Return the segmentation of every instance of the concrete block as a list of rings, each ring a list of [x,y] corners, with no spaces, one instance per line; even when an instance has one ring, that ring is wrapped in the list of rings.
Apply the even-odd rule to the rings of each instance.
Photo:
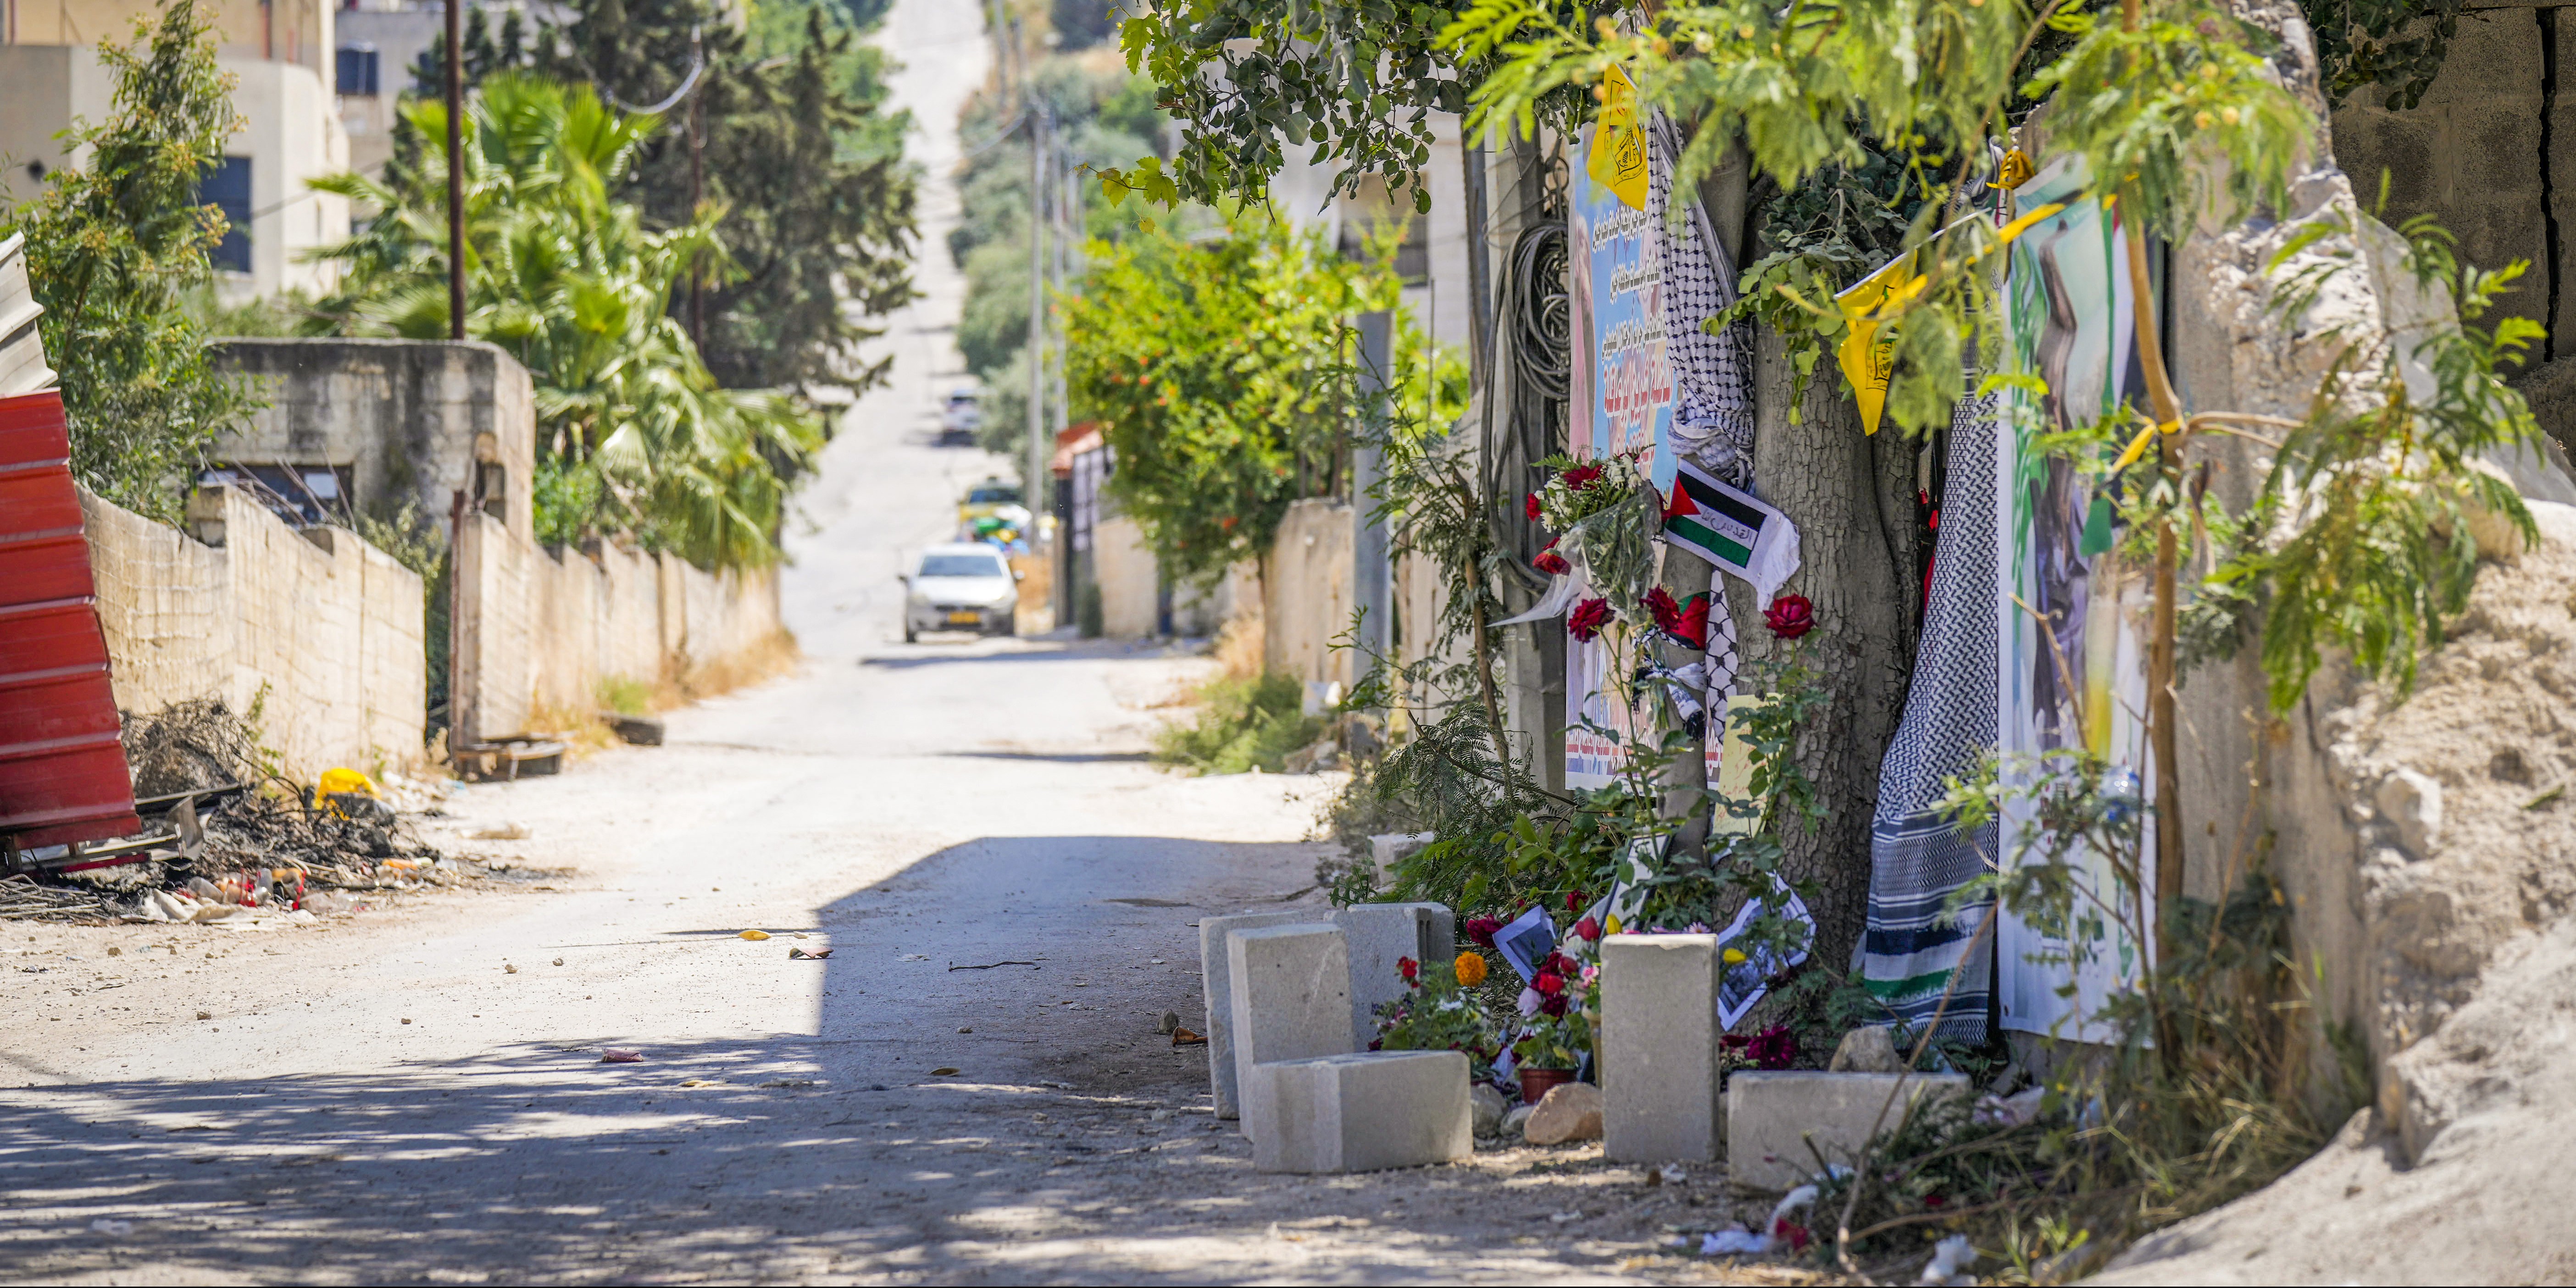
[[[1801,1070],[1793,1071],[1739,1071],[1729,1076],[1726,1094],[1726,1147],[1729,1178],[1740,1185],[1781,1191],[1806,1183],[1819,1168],[1818,1153],[1829,1163],[1848,1163],[1867,1139],[1884,1106],[1889,1109],[1879,1131],[1893,1130],[1905,1110],[1905,1100],[1968,1095],[1968,1079],[1962,1074],[1835,1073]],[[1889,1107],[1889,1095],[1903,1077],[1902,1099]]]
[[[1473,1145],[1466,1056],[1456,1051],[1361,1052],[1263,1064],[1246,1090],[1245,1121],[1263,1125],[1253,1137],[1256,1168],[1266,1172],[1347,1173],[1426,1165],[1470,1157]]]
[[[1354,1048],[1359,1050],[1375,1037],[1375,1007],[1402,997],[1407,990],[1396,963],[1407,956],[1418,961],[1445,961],[1454,957],[1455,918],[1443,904],[1427,903],[1360,904],[1337,913],[1333,921],[1344,933],[1349,955]]]
[[[1319,1056],[1347,1054],[1358,1050],[1351,1028],[1349,957],[1342,930],[1328,923],[1305,923],[1230,930],[1227,935],[1231,1025],[1237,1084],[1245,1133],[1258,1143],[1266,1129],[1250,1110],[1257,1099],[1253,1073],[1258,1066]]]
[[[1216,1118],[1227,1120],[1237,1119],[1239,1100],[1231,1021],[1230,960],[1226,937],[1229,931],[1313,921],[1313,913],[1268,912],[1204,918],[1199,922],[1207,1044],[1213,1104]]]
[[[1709,934],[1607,935],[1601,941],[1601,1028],[1596,1055],[1605,1099],[1604,1146],[1606,1158],[1622,1162],[1707,1161],[1717,1158],[1721,1145],[1719,1026],[1715,1006],[1720,976],[1717,937]]]

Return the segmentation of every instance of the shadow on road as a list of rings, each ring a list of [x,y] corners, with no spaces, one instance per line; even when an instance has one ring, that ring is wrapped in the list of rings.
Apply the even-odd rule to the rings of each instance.
[[[17,1089],[0,1102],[1,1278],[41,1280],[149,1267],[153,1279],[465,1282],[789,1279],[898,1266],[939,1281],[1186,1281],[1085,1249],[1111,1223],[1124,1241],[1216,1237],[1220,1208],[1188,1201],[1138,1205],[1138,1194],[1210,1197],[1225,1187],[1209,1169],[1243,1169],[1240,1144],[1199,1117],[1153,1120],[1153,1109],[1199,1104],[1205,1056],[1153,1032],[1162,1010],[1198,1017],[1195,911],[1164,896],[1218,908],[1302,883],[1321,847],[1136,836],[986,838],[947,848],[817,911],[834,955],[822,962],[789,961],[790,935],[768,941],[782,971],[824,971],[817,1035],[686,1043],[573,1034],[377,1071],[180,1082],[143,1080]],[[643,1063],[600,1063],[610,1045],[642,1049]],[[1104,1167],[1125,1176],[1126,1197],[1103,1196]],[[949,970],[1009,958],[1030,967]]]

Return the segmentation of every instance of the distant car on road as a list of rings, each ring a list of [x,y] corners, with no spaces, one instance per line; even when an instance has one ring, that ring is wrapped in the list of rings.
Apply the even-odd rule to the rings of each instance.
[[[957,514],[961,529],[971,531],[976,520],[991,517],[1004,516],[1004,510],[1015,511],[1020,523],[1025,524],[1029,513],[1021,506],[1022,496],[1020,488],[998,476],[991,476],[971,486],[959,504]]]
[[[970,386],[961,386],[949,392],[941,411],[941,431],[939,440],[942,445],[970,444],[983,422],[980,390]]]
[[[989,544],[958,543],[927,546],[912,571],[902,577],[908,588],[904,610],[904,641],[913,642],[924,631],[970,631],[986,635],[1012,635],[1017,604],[1017,578],[998,550]]]

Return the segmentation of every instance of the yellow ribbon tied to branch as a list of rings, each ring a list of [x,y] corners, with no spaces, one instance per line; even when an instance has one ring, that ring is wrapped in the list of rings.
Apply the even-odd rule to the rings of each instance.
[[[1648,193],[1648,151],[1637,89],[1622,70],[1614,65],[1609,68],[1602,83],[1602,104],[1587,159],[1587,175],[1616,195],[1628,207],[1643,211]]]

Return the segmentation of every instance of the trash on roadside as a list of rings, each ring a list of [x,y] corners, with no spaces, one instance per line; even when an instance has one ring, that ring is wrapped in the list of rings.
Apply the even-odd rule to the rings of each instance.
[[[480,840],[524,840],[530,838],[531,832],[526,826],[515,822],[504,822],[485,827],[469,834],[469,839]]]
[[[518,973],[518,969],[514,964],[504,963],[504,970],[506,974],[514,974]]]
[[[933,1076],[956,1076],[962,1071],[958,1068],[942,1066],[931,1071]]]
[[[133,1230],[133,1222],[124,1220],[101,1218],[92,1222],[89,1228],[93,1231],[113,1237],[121,1238],[130,1235]]]
[[[315,803],[327,812],[342,818],[390,820],[394,813],[377,784],[365,774],[356,770],[342,767],[328,770],[321,775],[315,790]]]
[[[810,951],[797,947],[792,946],[789,956],[790,960],[825,960],[831,956],[833,950],[828,948],[815,951]]]
[[[553,959],[551,964],[559,967],[565,964],[564,959],[558,957]]]
[[[1208,1038],[1184,1027],[1176,1027],[1172,1034],[1172,1046],[1177,1047],[1206,1045]]]
[[[766,932],[755,929],[740,931],[739,938],[750,941],[763,941],[772,937]]]
[[[1156,1030],[1157,1035],[1169,1035],[1177,1033],[1180,1029],[1180,1017],[1177,1012],[1167,1011],[1162,1014]]]
[[[1940,1240],[1935,1246],[1935,1254],[1922,1270],[1917,1284],[1941,1286],[1972,1284],[1975,1277],[1966,1272],[1979,1258],[1966,1235],[1953,1235]]]
[[[1650,1187],[1669,1185],[1679,1185],[1687,1183],[1687,1172],[1677,1164],[1665,1164],[1658,1167],[1651,1168],[1647,1171],[1644,1183]]]
[[[644,1058],[642,1051],[631,1049],[610,1048],[604,1050],[600,1058],[599,1063],[640,1063]]]
[[[1704,1256],[1757,1255],[1768,1250],[1769,1244],[1763,1237],[1750,1233],[1739,1225],[1704,1234],[1699,1253]]]

